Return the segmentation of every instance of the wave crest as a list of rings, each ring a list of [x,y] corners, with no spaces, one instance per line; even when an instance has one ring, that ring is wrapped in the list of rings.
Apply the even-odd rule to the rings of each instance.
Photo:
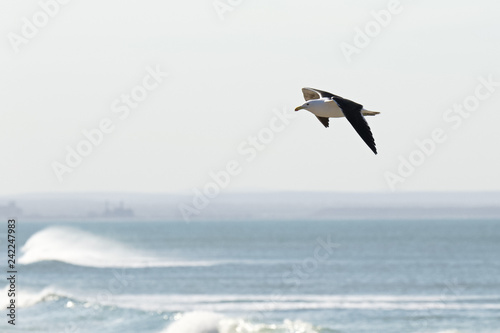
[[[108,267],[136,268],[153,267],[201,266],[209,266],[210,262],[195,262],[175,260],[165,260],[164,258],[156,257],[129,247],[116,241],[92,234],[75,228],[65,227],[49,227],[36,233],[29,238],[21,250],[22,254],[18,262],[26,265],[46,261],[57,261],[80,266],[103,268]]]
[[[70,298],[70,295],[60,290],[58,290],[52,287],[47,287],[40,291],[24,290],[16,295],[16,306],[22,308],[33,306],[37,304],[49,301],[53,301],[57,300],[61,298]],[[4,301],[0,302],[0,306],[7,306],[8,299],[4,299]],[[9,289],[9,285],[3,288],[2,295],[7,294],[7,290]]]
[[[319,333],[320,329],[315,327],[311,324],[298,320],[294,321],[286,319],[282,324],[273,324],[253,323],[242,319],[228,318],[220,314],[212,312],[191,312],[176,316],[176,321],[170,324],[162,333],[232,333],[236,332],[241,333],[254,333],[265,332],[288,333],[296,332],[307,333]]]

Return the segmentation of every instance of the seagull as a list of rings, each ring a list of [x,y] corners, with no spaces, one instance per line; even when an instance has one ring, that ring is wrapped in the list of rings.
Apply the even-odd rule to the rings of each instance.
[[[329,127],[329,118],[333,118],[346,117],[353,127],[363,140],[375,154],[377,154],[376,145],[370,128],[364,117],[365,116],[373,116],[380,113],[373,111],[369,111],[363,108],[363,106],[352,101],[330,93],[316,89],[310,88],[303,88],[302,90],[306,103],[296,108],[295,111],[303,109],[307,110],[314,114],[323,125],[327,128]]]

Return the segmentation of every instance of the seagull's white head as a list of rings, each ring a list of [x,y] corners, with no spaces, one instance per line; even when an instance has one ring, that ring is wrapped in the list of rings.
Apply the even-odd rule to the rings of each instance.
[[[307,101],[302,105],[296,108],[295,107],[295,111],[299,111],[300,110],[305,109],[312,112],[313,109],[321,108],[324,104],[326,102],[322,99],[312,99],[314,100],[309,100]]]

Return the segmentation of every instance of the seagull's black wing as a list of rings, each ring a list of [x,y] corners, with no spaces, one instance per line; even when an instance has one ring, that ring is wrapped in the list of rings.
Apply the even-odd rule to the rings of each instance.
[[[327,128],[329,127],[329,118],[325,117],[322,117],[316,116],[321,123]]]
[[[363,106],[359,104],[354,102],[337,96],[332,98],[338,105],[342,111],[344,115],[364,141],[370,148],[376,155],[377,153],[376,146],[371,130],[362,113]]]

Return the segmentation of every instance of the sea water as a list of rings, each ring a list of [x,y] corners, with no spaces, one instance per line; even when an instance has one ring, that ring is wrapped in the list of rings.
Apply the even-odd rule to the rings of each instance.
[[[16,326],[7,323],[7,282],[0,283],[3,313],[0,325],[0,332],[155,332],[178,333],[350,332],[354,333],[455,332],[500,332],[500,220],[432,220],[378,221],[374,220],[318,221],[153,222],[144,221],[80,222],[18,222],[17,237]],[[1,274],[6,271],[7,256],[5,252]]]

